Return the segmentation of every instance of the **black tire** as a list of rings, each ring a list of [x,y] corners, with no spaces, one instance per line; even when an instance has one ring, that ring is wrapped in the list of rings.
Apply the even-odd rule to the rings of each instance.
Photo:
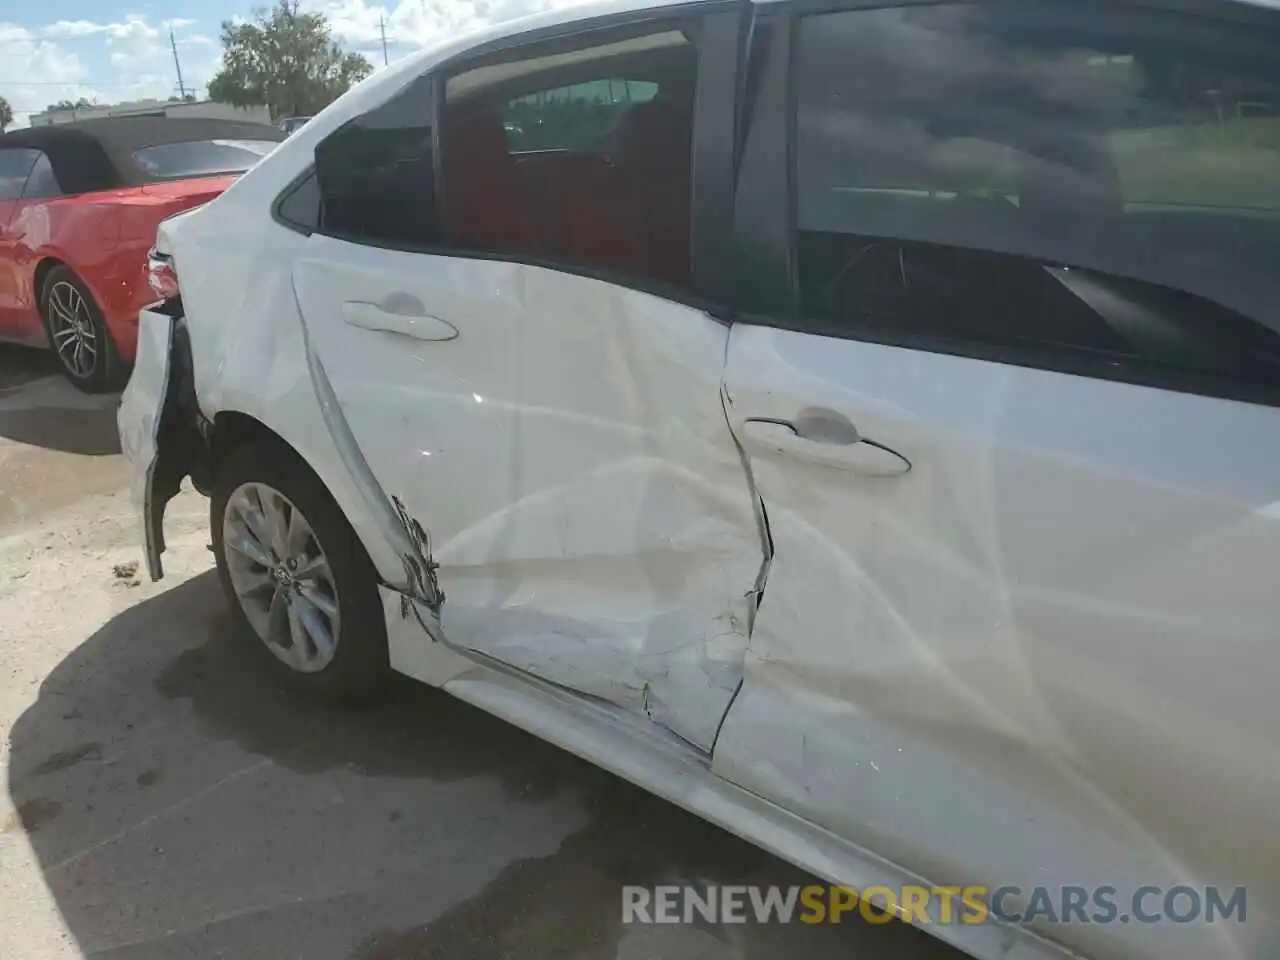
[[[235,615],[239,631],[281,683],[302,695],[331,704],[350,704],[366,701],[383,688],[390,675],[387,641],[376,570],[352,528],[318,477],[291,451],[272,445],[253,443],[232,450],[217,467],[210,502],[210,526],[219,579]],[[333,659],[319,672],[300,673],[277,657],[255,631],[232,584],[222,528],[228,500],[245,483],[266,484],[283,494],[305,518],[328,562],[336,587],[339,621]]]
[[[60,264],[49,271],[40,293],[40,311],[49,343],[57,358],[59,368],[68,381],[84,393],[112,392],[123,388],[128,376],[128,368],[122,360],[99,307],[88,288],[69,267]],[[57,303],[68,299],[67,287],[72,288],[82,304],[86,315],[81,319],[91,331],[94,353],[92,363],[77,369],[73,359],[60,349],[55,339],[65,342],[66,321],[62,318],[66,312],[65,308],[58,310]]]

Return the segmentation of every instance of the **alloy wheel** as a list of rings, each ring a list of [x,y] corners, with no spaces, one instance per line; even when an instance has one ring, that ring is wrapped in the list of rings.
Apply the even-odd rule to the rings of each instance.
[[[236,596],[251,626],[272,653],[293,669],[307,674],[321,671],[333,661],[340,632],[339,606],[335,578],[323,549],[306,518],[287,497],[266,483],[250,482],[239,485],[227,500],[223,520],[223,542],[227,570]]]
[[[85,298],[71,282],[57,281],[50,289],[48,300],[48,321],[54,347],[67,370],[80,379],[89,379],[97,367],[99,348],[96,325]]]

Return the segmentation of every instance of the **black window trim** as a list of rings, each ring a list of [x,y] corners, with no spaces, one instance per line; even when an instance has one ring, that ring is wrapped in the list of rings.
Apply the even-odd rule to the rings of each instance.
[[[444,113],[447,78],[461,72],[494,63],[523,59],[531,55],[530,48],[544,49],[549,43],[575,46],[592,35],[634,30],[643,35],[651,27],[667,22],[697,20],[702,28],[693,136],[691,218],[691,286],[687,288],[614,270],[537,257],[456,248],[441,244],[407,244],[325,230],[321,224],[311,229],[281,216],[281,204],[315,171],[313,162],[280,191],[271,208],[273,219],[288,230],[308,236],[314,233],[372,248],[476,260],[517,263],[596,280],[657,297],[704,312],[722,323],[730,323],[721,277],[728,248],[735,156],[733,139],[723,145],[706,129],[726,117],[735,123],[735,99],[741,58],[742,18],[752,16],[750,0],[706,0],[643,11],[635,11],[561,24],[484,44],[448,59],[397,90],[384,104],[422,81],[431,83],[433,171],[437,184],[442,183],[443,144],[440,119]],[[716,98],[728,97],[723,108],[706,106],[704,88],[714,84]],[[439,222],[444,223],[443,190],[434,191]],[[330,137],[361,119],[358,115],[330,133]],[[717,199],[707,199],[706,192],[721,192]]]
[[[990,345],[911,331],[857,328],[851,324],[803,316],[800,312],[797,263],[796,102],[796,50],[800,19],[814,14],[918,6],[982,5],[992,0],[784,0],[768,9],[776,25],[774,39],[765,53],[769,60],[749,125],[734,202],[733,243],[738,257],[752,259],[752,275],[768,277],[773,289],[764,290],[765,311],[742,295],[731,301],[737,322],[853,341],[865,342],[1214,398],[1280,407],[1280,384],[1270,386],[1179,368],[1166,368],[1151,360],[1126,361],[1122,355],[1091,355],[1062,348]],[[1120,0],[1117,8],[1156,9],[1280,29],[1280,9],[1254,6],[1240,0]],[[761,222],[770,233],[761,235],[749,227]],[[785,225],[786,237],[777,236],[777,225]],[[753,159],[766,170],[751,169],[749,162]],[[785,64],[773,62],[783,56]]]
[[[794,19],[783,9],[760,11],[752,30],[769,30],[768,43],[760,53],[763,61],[753,104],[742,118],[745,129],[737,159],[728,244],[735,267],[733,280],[725,290],[728,304],[742,315],[766,315],[791,319],[794,313],[793,278],[794,242],[793,205],[790,199],[791,150],[794,138],[790,135],[787,96],[790,86],[791,48]]]
[[[446,77],[474,68],[528,57],[527,48],[552,46],[559,40],[571,47],[580,39],[588,35],[634,29],[641,34],[648,32],[647,27],[676,20],[703,20],[715,12],[742,12],[743,0],[695,0],[646,10],[636,10],[570,21],[501,38],[478,45],[445,60],[433,69],[440,75]]]
[[[1117,8],[1158,10],[1199,16],[1218,21],[1227,20],[1252,25],[1276,27],[1279,10],[1248,0],[1115,0],[1107,5]],[[814,14],[838,12],[847,10],[896,9],[917,6],[943,6],[982,5],[993,0],[776,0],[768,6],[794,19]]]

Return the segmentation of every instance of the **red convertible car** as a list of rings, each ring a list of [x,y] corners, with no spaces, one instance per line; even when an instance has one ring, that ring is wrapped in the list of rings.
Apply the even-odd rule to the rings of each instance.
[[[156,298],[147,281],[147,255],[161,220],[215,197],[286,136],[274,126],[238,121],[129,117],[23,129],[0,136],[0,340],[48,346],[56,351],[63,372],[73,384],[86,391],[112,390],[122,385],[135,352],[138,310]]]

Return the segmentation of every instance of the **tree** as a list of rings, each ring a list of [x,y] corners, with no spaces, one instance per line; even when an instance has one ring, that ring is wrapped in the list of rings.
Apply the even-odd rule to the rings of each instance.
[[[3,132],[13,121],[13,111],[9,103],[2,97],[0,97],[0,132]]]
[[[72,110],[88,108],[94,105],[88,98],[81,97],[76,100],[64,99],[46,107],[46,111],[53,111]]]
[[[372,64],[360,53],[346,53],[332,37],[326,16],[299,10],[299,0],[279,0],[271,10],[256,10],[253,22],[237,24],[227,20],[222,23],[223,62],[221,69],[208,85],[210,99],[238,106],[267,105],[273,118],[314,115],[372,71]]]

